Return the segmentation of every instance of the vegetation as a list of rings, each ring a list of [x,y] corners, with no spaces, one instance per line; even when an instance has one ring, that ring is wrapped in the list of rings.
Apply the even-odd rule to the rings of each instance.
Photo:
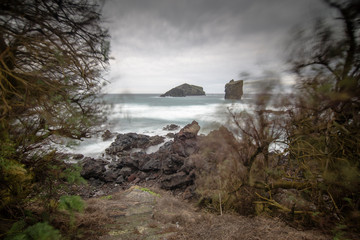
[[[156,197],[160,197],[160,194],[154,192],[149,189],[148,188],[135,186],[135,189],[138,189],[144,192],[150,193],[152,195]]]
[[[360,187],[360,123],[359,119],[360,103],[360,77],[359,73],[360,65],[360,48],[359,35],[360,5],[358,1],[337,2],[328,0],[327,4],[337,12],[341,30],[332,28],[332,24],[324,22],[318,22],[313,32],[311,40],[306,41],[309,33],[303,32],[299,38],[307,47],[299,46],[295,50],[295,56],[291,62],[293,69],[299,76],[298,87],[299,91],[294,108],[291,113],[287,129],[287,141],[289,158],[298,161],[298,170],[311,187],[311,191],[306,192],[307,196],[314,202],[319,212],[336,222],[344,222],[350,227],[358,228],[360,221],[359,215]]]
[[[13,225],[13,226],[9,232],[7,237],[6,240],[36,240],[34,239],[45,240],[52,239],[57,240],[61,239],[61,236],[58,230],[54,229],[52,226],[45,222],[40,222],[32,226],[28,227],[24,230],[25,225],[26,226],[25,222],[21,221]]]
[[[274,82],[269,82],[258,97],[251,112],[237,112],[229,108],[229,116],[237,131],[236,138],[224,128],[220,129],[222,136],[211,133],[208,142],[202,142],[200,152],[191,156],[198,168],[197,189],[202,198],[200,202],[218,213],[233,211],[244,214],[265,214],[281,216],[291,223],[331,229],[336,239],[341,239],[346,233],[359,231],[360,221],[360,85],[359,81],[360,57],[360,5],[358,0],[337,1],[324,0],[337,15],[337,19],[331,21],[319,20],[314,27],[299,31],[293,44],[289,62],[293,71],[297,76],[297,89],[291,98],[273,100],[272,93]],[[65,234],[67,239],[77,239],[84,236],[77,231],[78,224],[77,213],[84,211],[85,205],[80,197],[71,195],[71,187],[75,184],[84,183],[78,166],[66,166],[63,156],[48,148],[59,137],[79,139],[89,136],[94,130],[94,126],[102,120],[96,97],[103,83],[101,72],[105,69],[109,52],[108,33],[102,29],[98,5],[90,0],[2,0],[0,6],[0,238],[11,239],[59,239]],[[146,188],[138,188],[155,196],[160,196]],[[279,110],[269,110],[269,104]],[[275,150],[280,145],[283,151]]]
[[[359,40],[360,6],[358,1],[338,1],[324,0],[337,16],[335,20],[319,20],[313,28],[299,30],[292,44],[289,60],[292,70],[297,76],[297,83],[294,95],[283,100],[276,106],[270,97],[271,89],[267,88],[259,96],[252,112],[240,112],[230,111],[231,118],[238,130],[239,140],[235,148],[239,153],[239,157],[217,162],[211,172],[211,177],[204,176],[198,181],[200,193],[208,206],[219,211],[229,210],[250,214],[281,214],[292,223],[300,223],[307,226],[317,226],[326,229],[332,229],[337,239],[345,232],[358,231],[360,224],[360,101],[360,44]],[[203,189],[209,189],[209,180],[214,184],[210,186],[218,191],[211,194]],[[282,142],[283,151],[275,151],[273,147]],[[270,103],[280,111],[270,111],[268,107]],[[234,169],[240,169],[236,175]],[[246,202],[249,204],[237,204]]]
[[[14,221],[28,216],[23,207],[30,202],[43,201],[46,211],[50,213],[57,210],[58,200],[61,195],[59,189],[66,192],[63,183],[72,184],[82,181],[77,167],[70,168],[66,167],[61,156],[45,148],[60,137],[79,139],[89,136],[94,130],[93,126],[102,120],[96,97],[104,82],[101,77],[101,73],[105,68],[108,60],[109,48],[108,34],[101,26],[100,10],[95,1],[87,0],[5,0],[0,3],[0,161],[0,214],[1,222],[0,237],[6,232]],[[44,239],[38,236],[31,238],[30,235],[37,229],[50,228],[52,218],[44,217],[48,223],[37,224],[27,228],[29,221],[23,226],[25,239]],[[36,221],[42,221],[40,214]]]

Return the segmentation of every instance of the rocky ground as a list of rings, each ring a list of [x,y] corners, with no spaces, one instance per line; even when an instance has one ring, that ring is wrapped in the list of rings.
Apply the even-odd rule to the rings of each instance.
[[[268,218],[259,216],[250,218],[242,216],[225,214],[221,216],[205,212],[195,208],[193,204],[180,199],[165,191],[158,189],[150,189],[137,186],[133,186],[127,190],[123,191],[122,190],[110,195],[100,197],[92,198],[87,201],[87,206],[86,213],[90,214],[98,212],[106,216],[102,222],[104,233],[99,239],[104,240],[117,240],[136,239],[140,240],[189,239],[270,239],[313,240],[332,239],[316,231],[301,231],[290,227],[278,219]]]
[[[208,213],[195,208],[196,194],[195,190],[196,178],[199,169],[207,171],[210,166],[209,161],[221,161],[232,158],[237,158],[238,151],[234,137],[227,129],[221,128],[205,137],[197,135],[200,128],[195,120],[176,133],[172,134],[173,140],[165,142],[164,136],[148,136],[134,133],[122,134],[117,134],[113,143],[105,151],[104,157],[99,159],[85,158],[81,160],[83,169],[81,174],[90,183],[88,187],[82,189],[81,195],[88,199],[86,213],[89,217],[98,216],[101,226],[96,226],[95,229],[102,229],[100,239],[106,240],[121,239],[327,239],[331,238],[315,231],[302,231],[291,228],[278,219],[262,217],[247,217],[236,215],[219,215]],[[202,158],[201,151],[215,148],[219,151],[209,157]],[[169,130],[177,130],[178,126],[169,126]],[[154,152],[147,150],[155,146]],[[108,131],[107,136],[112,135]]]

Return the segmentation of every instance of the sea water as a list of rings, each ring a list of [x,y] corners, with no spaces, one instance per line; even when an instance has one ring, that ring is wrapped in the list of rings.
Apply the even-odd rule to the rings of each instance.
[[[242,99],[236,101],[224,99],[224,94],[208,94],[204,96],[170,97],[160,97],[160,94],[106,94],[102,96],[102,102],[108,107],[107,120],[101,127],[108,130],[113,133],[127,133],[131,132],[140,134],[164,136],[170,132],[162,129],[169,124],[176,124],[181,128],[190,123],[194,120],[198,122],[201,128],[199,134],[206,134],[222,125],[227,125],[231,123],[229,109],[240,111],[249,109],[252,98],[252,95],[244,95]],[[110,145],[113,139],[102,141],[101,134],[85,140],[76,145],[71,147],[70,152],[83,154],[89,156],[95,157],[103,153],[106,148]]]

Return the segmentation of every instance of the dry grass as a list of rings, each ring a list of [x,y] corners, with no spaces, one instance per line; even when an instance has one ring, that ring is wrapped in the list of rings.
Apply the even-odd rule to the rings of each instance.
[[[175,197],[168,193],[161,193],[162,197],[158,202],[154,210],[154,219],[164,224],[170,223],[175,225],[177,229],[170,229],[177,234],[167,239],[219,239],[223,240],[238,239],[254,239],[305,240],[323,240],[332,238],[318,231],[304,231],[298,230],[287,225],[279,219],[275,218],[267,218],[262,216],[252,217],[248,217],[232,214],[217,215],[205,212],[194,207],[194,204],[182,200]]]
[[[286,240],[284,239],[299,240],[324,240],[330,238],[318,232],[314,231],[301,231],[294,229],[277,219],[269,219],[262,217],[257,217],[251,218],[242,216],[230,215],[217,216],[207,214],[202,221],[197,221],[196,223],[188,224],[186,228],[179,232],[175,239],[220,239],[224,240],[231,239],[271,239]]]

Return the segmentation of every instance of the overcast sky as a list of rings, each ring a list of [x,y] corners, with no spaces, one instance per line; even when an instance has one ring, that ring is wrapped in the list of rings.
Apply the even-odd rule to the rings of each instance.
[[[110,63],[110,71],[106,77],[110,83],[104,90],[109,93],[163,93],[172,88],[183,83],[187,83],[202,86],[206,93],[223,93],[225,84],[232,79],[242,79],[242,73],[246,72],[251,75],[245,79],[249,82],[263,75],[263,71],[271,71],[282,75],[284,83],[290,83],[289,78],[284,72],[285,68],[283,60],[286,40],[289,36],[290,30],[297,25],[310,22],[327,10],[320,0],[316,0],[106,0],[102,10],[111,35],[111,55],[114,59]]]

